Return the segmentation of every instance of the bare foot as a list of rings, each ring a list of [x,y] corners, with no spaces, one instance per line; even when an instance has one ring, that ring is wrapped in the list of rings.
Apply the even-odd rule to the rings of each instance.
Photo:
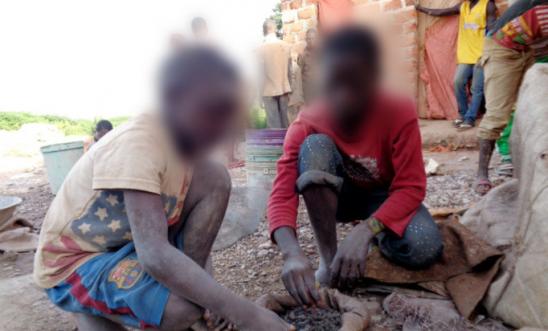
[[[478,178],[475,185],[475,192],[481,195],[485,195],[486,193],[490,191],[493,186],[491,182],[487,179],[483,178]]]

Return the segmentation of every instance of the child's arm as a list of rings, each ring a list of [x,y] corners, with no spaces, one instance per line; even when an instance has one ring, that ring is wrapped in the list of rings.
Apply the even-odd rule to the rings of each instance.
[[[283,256],[284,262],[282,273],[282,279],[287,290],[301,305],[315,305],[319,300],[319,295],[315,287],[314,271],[310,262],[300,247],[296,235],[296,221],[299,199],[295,188],[298,175],[298,156],[301,144],[307,136],[307,131],[301,123],[294,122],[290,127],[286,135],[284,143],[284,152],[277,164],[277,175],[273,185],[273,189],[268,204],[267,216],[272,237],[276,242]]]
[[[140,191],[124,191],[124,198],[133,238],[138,258],[144,269],[148,273],[155,279],[166,286],[173,294],[190,301],[217,314],[230,320],[243,330],[290,330],[289,325],[272,312],[257,306],[250,301],[236,295],[216,282],[210,275],[191,259],[168,242],[168,225],[163,209],[162,201],[159,195]]]

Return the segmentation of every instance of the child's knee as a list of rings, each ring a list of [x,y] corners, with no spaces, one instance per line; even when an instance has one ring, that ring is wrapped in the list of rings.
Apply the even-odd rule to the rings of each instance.
[[[311,134],[303,142],[300,149],[298,164],[299,176],[297,183],[297,187],[300,193],[310,185],[323,185],[332,186],[336,191],[340,190],[342,183],[342,178],[338,176],[338,170],[342,163],[342,158],[334,141],[328,136],[324,134]]]
[[[341,157],[337,147],[333,140],[328,135],[322,134],[311,134],[303,142],[300,148],[299,157],[299,171],[301,174],[310,170],[318,170],[327,172],[336,175],[336,170],[341,161]]]
[[[411,267],[418,268],[424,268],[428,267],[437,261],[441,256],[443,252],[443,242],[441,232],[426,208],[422,205],[419,210],[411,222],[409,226],[412,227],[409,235],[406,233],[407,240],[410,246],[410,251],[411,253],[409,263]]]
[[[416,214],[411,221],[407,228],[403,238],[396,238],[395,235],[386,235],[381,241],[381,250],[388,259],[400,265],[413,269],[420,269],[429,267],[437,261],[443,253],[443,239],[438,227],[425,207],[421,206]]]

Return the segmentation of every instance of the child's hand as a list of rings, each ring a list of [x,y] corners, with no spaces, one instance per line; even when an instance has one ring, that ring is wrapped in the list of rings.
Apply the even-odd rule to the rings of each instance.
[[[248,322],[241,326],[241,330],[246,331],[296,331],[295,327],[289,324],[273,312],[263,308],[259,308],[259,313],[254,316],[250,316]]]
[[[212,313],[208,310],[206,310],[203,317],[205,321],[208,328],[212,330],[219,331],[225,331],[236,330],[235,326],[226,319],[223,318]]]

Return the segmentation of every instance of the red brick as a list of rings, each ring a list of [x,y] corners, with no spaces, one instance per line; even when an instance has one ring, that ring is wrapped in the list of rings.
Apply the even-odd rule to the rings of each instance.
[[[401,46],[404,47],[414,45],[417,43],[417,38],[415,33],[406,33],[401,36]]]
[[[417,58],[418,53],[418,49],[415,44],[414,46],[409,46],[404,48],[404,54],[405,58],[410,58],[412,59]]]
[[[302,0],[292,0],[290,3],[290,8],[293,9],[297,9],[301,7],[302,7]]]
[[[302,21],[298,21],[292,24],[291,32],[299,32],[304,30],[303,26],[303,22]]]
[[[292,31],[292,30],[294,23],[284,23],[283,26],[283,33],[286,34]]]
[[[284,34],[283,38],[282,39],[286,42],[291,44],[293,43],[295,38],[294,38],[293,34],[289,33],[288,34]]]
[[[417,25],[416,21],[410,21],[408,22],[403,24],[403,33],[415,33],[417,30]]]
[[[405,0],[404,3],[404,5],[407,7],[411,7],[411,5],[414,9],[414,7],[417,2],[416,0]]]
[[[310,5],[312,6],[308,6],[298,11],[298,15],[299,19],[304,19],[313,18],[317,17],[316,8],[316,6]]]
[[[381,13],[381,6],[379,2],[370,2],[372,3],[363,4],[356,7],[357,16],[360,17],[364,17],[364,18],[376,16]]]
[[[403,23],[413,20],[411,21],[416,21],[417,13],[416,15],[416,10],[413,8],[405,8],[404,10],[394,13],[394,16],[397,23]]]
[[[385,11],[390,11],[399,9],[402,7],[401,0],[390,0],[388,1],[383,3],[382,10]]]
[[[281,7],[282,11],[290,10],[290,3],[288,2],[283,2],[282,4],[281,2]]]
[[[307,30],[311,28],[317,28],[317,19],[315,18],[309,18],[311,19],[304,20],[303,23],[303,27],[306,31]]]
[[[367,2],[370,0],[352,0],[352,2],[356,5],[362,4]]]
[[[306,42],[302,41],[300,41],[296,43],[292,46],[292,52],[294,52],[298,54],[301,54],[305,48],[306,46]]]

